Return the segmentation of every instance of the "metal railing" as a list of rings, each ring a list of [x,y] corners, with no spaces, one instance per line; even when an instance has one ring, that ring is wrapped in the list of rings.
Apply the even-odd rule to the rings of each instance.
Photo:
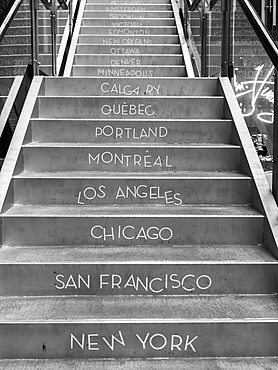
[[[266,170],[272,168],[272,191],[278,205],[278,88],[277,81],[278,59],[278,48],[272,36],[249,0],[187,0],[186,7],[187,13],[185,17],[192,52],[196,52],[192,59],[200,63],[195,67],[200,76],[222,76],[230,79],[250,132],[254,136],[261,162]],[[260,154],[265,150],[265,155]]]
[[[0,27],[0,169],[3,160],[8,150],[15,128],[31,83],[33,76],[41,74],[47,74],[56,75],[62,73],[64,61],[74,26],[77,6],[80,0],[70,0],[68,4],[65,0],[9,0],[5,2],[10,6],[3,13],[5,16]]]
[[[79,0],[14,0],[12,5],[8,13],[0,26],[0,76],[10,76],[23,75],[28,64],[32,66],[31,71],[32,75],[37,75],[41,73],[46,74],[58,75],[69,43],[73,30],[75,18],[75,10],[78,6]],[[9,66],[9,68],[1,68],[4,66]],[[14,46],[11,45],[10,40]]]

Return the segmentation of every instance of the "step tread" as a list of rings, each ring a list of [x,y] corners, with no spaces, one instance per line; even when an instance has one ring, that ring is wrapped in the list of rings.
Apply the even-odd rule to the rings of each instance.
[[[131,31],[135,29],[145,30],[144,29],[150,30],[152,31],[156,29],[165,30],[165,35],[169,35],[167,32],[167,30],[175,30],[177,29],[176,26],[168,25],[163,26],[161,25],[156,26],[148,25],[131,25],[127,26],[123,26],[125,27],[120,26],[116,26],[112,28],[123,28],[128,29]],[[110,27],[108,26],[102,25],[96,26],[98,25],[93,25],[89,26],[84,24],[85,25],[81,25],[81,30],[92,29],[106,29]],[[84,35],[86,34],[81,32],[80,35]],[[96,33],[92,33],[93,35],[97,35]],[[152,34],[150,35],[144,35],[146,36],[151,36]],[[108,34],[109,35],[113,36],[113,34]],[[123,21],[119,20],[117,21],[121,22]],[[142,35],[138,35],[139,36],[144,36]],[[104,34],[104,35],[108,35],[106,34],[108,33]],[[136,35],[134,35],[134,36],[138,36]],[[218,37],[220,36],[215,36]]]
[[[165,57],[166,55],[161,53],[157,53],[155,54],[149,53],[151,54],[144,54],[144,57]],[[176,57],[180,56],[181,58],[182,54],[180,53],[170,53],[172,54],[167,54],[167,58],[168,57]],[[105,54],[101,54],[101,57],[108,57],[115,58],[115,55],[107,53],[103,53]],[[79,53],[75,56],[88,56],[88,54],[84,53]],[[99,57],[99,54],[90,54],[90,56],[95,56]],[[130,55],[128,54],[123,54],[123,56]],[[101,36],[106,36],[104,35],[98,35]],[[163,37],[163,35],[158,35],[161,36]],[[92,36],[90,35],[88,34],[88,36]],[[169,77],[167,76],[169,79],[170,77],[169,75]],[[138,57],[138,55],[135,56]]]
[[[173,149],[195,148],[199,149],[206,148],[230,148],[228,149],[240,148],[240,146],[235,144],[211,143],[191,143],[179,144],[157,143],[159,144],[151,143],[146,143],[148,142],[138,144],[138,143],[119,142],[113,143],[114,142],[104,143],[99,143],[91,142],[93,143],[83,142],[85,143],[79,142],[31,142],[23,145],[24,148],[33,147],[41,147],[52,148],[59,147],[57,148],[63,147],[68,148],[75,147],[80,148],[78,147],[89,148],[102,148],[106,149],[111,147],[116,148],[145,148],[143,147],[150,148],[175,148]]]
[[[53,95],[47,94],[49,95],[39,95],[39,99],[43,101],[45,99],[57,99],[61,100],[65,98],[68,99],[74,99],[81,98],[85,100],[90,99],[90,100],[95,99],[106,100],[111,98],[116,100],[121,99],[126,99],[144,100],[149,99],[154,101],[173,100],[187,101],[188,100],[198,100],[202,101],[205,99],[211,100],[212,102],[217,101],[221,101],[225,100],[223,96],[208,95],[183,95],[185,96],[177,95],[155,95],[133,96],[135,95],[126,96],[104,95],[106,96],[92,95]],[[115,77],[110,77],[113,78]]]
[[[104,119],[96,118],[78,118],[74,119],[61,117],[57,118],[32,117],[30,120],[32,122],[37,122],[41,123],[48,122],[83,122],[87,123],[94,122],[92,123],[99,122],[115,122],[115,123],[124,121],[130,121],[138,123],[146,123],[144,120],[136,118],[125,119],[125,118],[120,119],[112,118],[102,118]],[[203,118],[187,118],[189,119],[184,118],[162,119],[164,118],[158,119],[153,118],[150,122],[166,123],[171,122],[169,123],[182,122],[186,123],[188,122],[192,122],[196,123],[201,122],[211,123],[216,122],[230,123],[233,122],[232,120],[223,118],[214,118],[216,119],[208,118],[209,119]],[[123,95],[116,95],[119,97],[126,97]]]
[[[104,44],[100,42],[90,43],[83,42],[79,42],[78,45],[78,47],[90,46],[100,46],[117,47],[121,46],[128,47],[133,46],[140,47],[144,46],[145,47],[149,47],[151,50],[153,47],[160,46],[164,47],[171,46],[180,47],[180,44],[176,43],[153,43],[149,44],[139,43],[131,43],[127,44],[127,43],[108,44]],[[77,55],[79,55],[78,50],[76,54]],[[137,54],[132,54],[135,55],[139,55]],[[168,52],[167,55],[169,55]],[[128,54],[123,54],[126,55]]]
[[[278,315],[277,294],[273,295],[225,295],[175,296],[169,297],[161,296],[157,297],[145,296],[93,296],[51,296],[21,297],[17,296],[7,297],[0,297],[0,324],[9,322],[48,323],[86,322],[91,323],[131,322],[142,323],[154,322],[159,323],[174,322],[179,323],[208,322],[212,323],[227,322],[254,322],[258,321],[269,322],[278,322]]]
[[[166,57],[166,55],[161,53],[158,53],[154,54],[145,54],[142,56],[147,57],[154,57],[152,58],[159,57]],[[182,55],[181,53],[177,53],[173,54],[167,54],[167,57],[182,57]],[[101,54],[101,57],[106,57],[115,58],[115,56],[116,55],[112,54],[104,53],[106,54]],[[84,53],[79,53],[74,56],[76,57],[81,57],[83,56],[88,57],[88,54]],[[99,54],[89,54],[90,57],[99,57]],[[124,58],[125,57],[131,54],[123,54]],[[139,65],[132,65],[135,66],[142,66],[141,64]],[[122,56],[118,54],[117,56]],[[99,35],[102,36],[106,36],[104,35]],[[135,56],[138,58],[138,55]],[[124,65],[125,67],[128,65]],[[112,67],[111,63],[110,66]],[[89,34],[88,36],[90,36]],[[162,34],[161,36],[163,36]]]
[[[248,205],[228,206],[186,205],[177,206],[161,205],[152,206],[148,205],[144,206],[138,205],[134,205],[131,209],[130,205],[123,205],[119,206],[109,205],[105,206],[101,205],[88,206],[78,205],[74,206],[46,205],[19,205],[15,204],[7,211],[3,215],[3,217],[86,217],[114,217],[118,218],[125,217],[181,217],[187,217],[191,218],[196,217],[216,217],[225,218],[223,217],[263,218],[263,215]]]
[[[140,248],[135,246],[127,247],[103,245],[101,246],[50,246],[38,246],[30,247],[26,246],[14,247],[4,247],[0,249],[0,265],[9,264],[15,265],[18,264],[55,264],[67,263],[76,264],[98,264],[102,263],[109,264],[154,264],[163,263],[163,265],[172,264],[176,264],[197,265],[210,263],[211,264],[256,264],[260,265],[267,264],[273,264],[278,265],[278,261],[261,245],[193,245],[185,246],[181,245],[165,246],[140,246]]]
[[[213,358],[198,358],[194,358],[148,359],[149,358],[139,359],[81,359],[50,359],[44,360],[40,359],[16,360],[0,360],[0,368],[7,370],[25,370],[29,369],[66,370],[72,369],[77,370],[91,369],[98,370],[186,370],[233,370],[277,370],[278,366],[278,357],[233,357],[227,358],[223,357]]]
[[[186,178],[195,179],[223,179],[221,178],[230,179],[243,179],[250,180],[251,177],[241,173],[237,172],[225,172],[197,171],[178,171],[173,174],[167,171],[155,173],[150,174],[145,172],[130,172],[126,173],[122,172],[114,172],[112,171],[108,173],[104,171],[93,172],[91,171],[66,171],[44,172],[36,172],[24,171],[19,174],[13,177],[16,178],[25,178],[23,179],[31,178],[60,179],[58,178],[64,179],[68,178],[73,179],[77,179],[88,178],[92,179],[105,177],[105,179],[129,179],[133,178],[136,179],[140,178],[149,179],[163,179],[167,178],[174,179],[188,179]]]
[[[89,68],[108,68],[113,69],[118,68],[137,69],[148,68],[159,69],[163,68],[180,69],[185,69],[185,65],[183,64],[178,65],[180,64],[173,65],[169,64],[170,65],[162,64],[155,64],[157,65],[151,64],[129,65],[118,65],[104,64],[100,65],[96,64],[88,64],[90,65],[83,63],[84,64],[77,63],[79,64],[74,64],[73,67],[77,67],[82,68],[86,67]],[[80,56],[78,53],[76,56]]]

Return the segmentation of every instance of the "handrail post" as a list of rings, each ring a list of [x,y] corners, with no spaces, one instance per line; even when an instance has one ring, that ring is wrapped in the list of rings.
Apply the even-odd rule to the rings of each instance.
[[[273,163],[272,184],[272,192],[276,202],[277,205],[278,203],[278,82],[277,69],[275,69],[274,74],[274,110],[273,131]]]
[[[229,76],[230,54],[230,45],[231,47],[230,38],[230,26],[231,4],[231,0],[222,0],[221,4],[222,18],[222,29],[221,50],[221,76],[223,77],[227,77]]]
[[[52,4],[50,12],[51,26],[51,30],[52,50],[52,75],[55,76],[56,76],[57,72],[57,7],[55,3],[55,0],[52,0]]]
[[[39,0],[30,0],[31,20],[31,54],[32,72],[33,76],[38,75],[39,75],[39,42],[38,21]]]
[[[205,1],[203,0],[202,3],[201,12],[200,10],[201,18],[201,76],[206,78],[207,74],[207,19],[208,15],[206,11]]]
[[[266,0],[265,3],[265,10],[266,22],[265,20],[266,28],[271,32],[272,32],[273,26],[273,0]]]

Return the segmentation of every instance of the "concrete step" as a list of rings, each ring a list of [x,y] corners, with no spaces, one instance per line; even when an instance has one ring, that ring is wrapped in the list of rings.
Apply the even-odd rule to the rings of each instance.
[[[224,114],[224,98],[219,96],[209,97],[196,96],[192,97],[165,97],[161,96],[137,97],[115,97],[112,102],[110,97],[105,96],[93,97],[95,96],[88,97],[86,96],[78,99],[75,97],[45,96],[38,98],[36,105],[38,113],[37,117],[44,118],[67,118],[104,119],[111,118],[140,119],[146,120],[157,119],[168,119],[172,118],[177,119],[193,119],[197,118],[204,119],[222,119]]]
[[[39,18],[44,19],[49,19],[50,17],[50,12],[42,6],[38,9],[38,12]],[[25,8],[17,12],[16,17],[16,19],[26,18],[30,17],[30,7],[29,9]],[[68,11],[63,11],[61,8],[58,13],[57,19],[59,20],[65,18],[63,19],[67,19],[68,15]]]
[[[167,120],[160,119],[147,121],[137,120],[107,120],[55,119],[32,119],[32,140],[35,142],[69,142],[80,142],[84,143],[88,142],[107,143],[119,142],[138,143],[190,144],[195,143],[227,144],[231,143],[232,133],[232,124],[231,120],[219,120],[215,119],[211,120],[175,120],[171,119]]]
[[[93,44],[77,44],[76,50],[76,54],[99,54],[104,55],[102,54],[121,55],[131,55],[136,56],[140,54],[181,54],[181,49],[180,45],[176,44],[131,44],[117,44],[113,45]]]
[[[100,173],[96,176],[90,172],[49,173],[43,172],[24,172],[14,178],[14,200],[16,204],[57,205],[88,205],[92,206],[96,204],[103,205],[116,204],[114,205],[153,204],[167,205],[202,204],[227,205],[232,204],[250,204],[251,181],[249,177],[235,173],[179,173],[174,176],[160,175],[155,176],[132,173],[124,174],[119,173],[109,176],[105,173]]]
[[[144,78],[133,80],[126,78],[107,78],[99,77],[95,78],[85,77],[69,77],[71,78],[64,77],[54,78],[49,76],[44,78],[41,90],[39,95],[64,96],[106,96],[150,96],[154,95],[165,96],[217,96],[222,92],[218,87],[218,80],[215,78],[172,78]],[[144,56],[136,55],[136,58]],[[116,58],[121,57],[119,54]]]
[[[0,67],[11,67],[9,68],[15,67],[13,68],[20,67],[26,67],[30,59],[30,55],[25,55],[19,54],[17,55],[4,55],[0,56]],[[43,63],[48,62],[50,65],[51,59],[51,54],[47,55],[40,56],[40,60],[42,61],[43,59]],[[24,63],[24,58],[26,58],[26,63]]]
[[[229,206],[225,207],[217,206],[149,206],[143,207],[134,205],[132,209],[128,206],[111,207],[97,206],[93,207],[87,206],[39,206],[15,205],[3,214],[2,222],[3,226],[3,245],[10,246],[63,245],[101,245],[105,244],[126,246],[135,245],[184,245],[223,244],[228,245],[233,244],[262,244],[264,217],[249,206]]]
[[[10,36],[16,36],[21,35],[19,36],[28,35],[30,38],[31,33],[31,29],[30,25],[23,27],[17,27],[12,24],[14,23],[12,23],[5,34],[5,37]],[[38,30],[39,35],[45,35],[46,31],[46,30],[45,26],[41,26],[43,25],[39,26],[39,32]],[[57,30],[59,34],[62,34],[64,27],[64,26],[59,25],[61,26],[57,26]]]
[[[27,56],[22,59],[22,63],[21,65],[7,66],[0,66],[1,74],[3,76],[17,76],[24,75],[24,74],[26,71],[26,67],[28,63],[30,60],[30,56]],[[50,65],[46,66],[43,64],[40,65],[40,70],[49,75],[51,75],[52,71],[52,67]]]
[[[77,43],[84,44],[92,44],[115,45],[140,45],[163,44],[179,44],[179,39],[178,35],[145,35],[129,36],[123,35],[125,36],[119,35],[80,35]]]
[[[267,59],[268,58],[266,53],[261,45],[235,45],[233,46],[234,50],[234,55],[238,55],[242,57],[247,56],[247,55],[252,58],[253,56]],[[221,55],[221,44],[216,45],[210,44],[208,47],[209,53]],[[196,44],[197,49],[201,45]]]
[[[26,171],[49,171],[53,172],[58,171],[100,171],[141,172],[151,173],[165,171],[173,174],[177,171],[240,171],[240,159],[241,151],[240,147],[233,145],[178,145],[172,146],[149,144],[144,146],[140,145],[128,145],[123,143],[115,145],[99,144],[90,145],[85,143],[81,144],[46,143],[44,144],[26,144],[23,149],[24,167]],[[209,163],[206,158],[210,158]]]
[[[234,295],[229,296],[225,295],[219,297],[207,295],[209,296],[160,297],[156,299],[149,297],[108,296],[95,299],[85,296],[77,297],[73,295],[61,297],[4,297],[0,298],[1,316],[0,326],[8,324],[12,318],[16,324],[36,322],[41,324],[54,323],[62,325],[66,323],[65,313],[70,316],[69,324],[84,324],[86,320],[91,324],[96,324],[97,320],[101,323],[111,324],[113,321],[124,324],[130,322],[147,325],[156,322],[162,324],[163,320],[174,323],[195,323],[196,325],[204,323],[209,319],[214,323],[229,320],[234,324],[247,318],[253,323],[263,321],[268,322],[277,320],[277,294],[256,296]],[[156,311],[160,314],[158,319],[154,316]],[[4,308],[14,308],[10,312]],[[105,304],[107,310],[102,310]],[[38,311],[33,312],[36,306]],[[143,311],[140,306],[145,308]]]
[[[100,2],[100,0],[87,0],[86,3],[87,6],[91,4],[95,5],[96,4],[104,4],[116,6],[119,5],[138,5],[136,4],[148,5],[152,4],[153,5],[162,5],[166,4],[166,5],[170,4],[170,1],[168,0],[153,0],[150,2],[146,0],[104,0]]]
[[[87,17],[82,20],[82,26],[98,26],[121,27],[125,28],[130,27],[140,27],[145,26],[150,27],[150,26],[154,27],[158,26],[163,27],[176,26],[174,18],[162,18],[164,19],[156,18],[136,18],[132,17],[128,18],[101,18],[89,18]]]
[[[25,71],[26,71],[26,67],[30,58],[26,58],[26,62],[25,66],[0,66],[1,74],[1,76],[17,76],[24,75]]]
[[[14,360],[0,360],[0,365],[7,370],[14,370],[26,368],[32,368],[37,366],[41,369],[63,370],[74,369],[87,369],[92,368],[95,370],[128,370],[132,369],[141,370],[167,370],[171,369],[176,370],[204,370],[210,369],[227,370],[262,370],[266,369],[271,370],[276,370],[278,366],[278,357],[256,357],[252,358],[248,357],[242,357],[218,358],[214,357],[208,358],[185,358],[151,359],[111,359],[56,359]]]
[[[1,42],[1,46],[12,45],[30,44],[30,36],[23,35],[19,35],[13,36],[15,35],[9,36],[5,35],[5,36]],[[39,36],[39,43],[42,44],[50,44],[51,42],[51,34],[45,34]],[[57,34],[57,42],[60,43],[62,36],[62,34]]]
[[[30,18],[20,18],[16,19],[13,19],[12,23],[12,27],[30,27]],[[44,26],[44,28],[46,24],[50,25],[49,16],[48,14],[48,17],[44,18],[39,17],[38,22],[39,26]],[[67,18],[59,18],[58,22],[58,26],[60,27],[65,25],[67,21]]]
[[[236,26],[235,24],[236,29],[241,29],[239,28],[248,29],[252,30],[252,27],[246,18],[244,19],[237,17],[239,18],[235,18]],[[221,28],[221,24],[222,20],[221,18],[221,14],[217,15],[216,15],[209,18],[209,23],[212,29],[216,26]],[[200,18],[195,17],[191,17],[190,21],[190,25],[191,25],[195,26],[200,25]],[[234,19],[234,17],[231,21],[231,26]]]
[[[271,63],[268,57],[264,55],[256,54],[258,55],[250,55],[250,49],[246,48],[241,49],[242,54],[234,54],[234,67],[240,68],[240,71],[246,67],[250,73],[250,77],[254,77],[257,72],[254,67],[260,66],[263,61],[266,68],[260,74],[261,77],[265,77],[271,67]],[[220,68],[221,62],[221,53],[212,54],[214,53],[209,53],[209,66]]]
[[[101,66],[87,65],[74,65],[71,72],[73,76],[86,76],[121,77],[139,78],[144,77],[179,77],[184,77],[187,75],[186,71],[185,66],[133,66],[117,66],[105,65]]]
[[[153,10],[154,11],[140,10],[136,11],[132,10],[133,6],[128,7],[128,9],[130,8],[130,10],[122,11],[117,11],[113,10],[107,11],[108,10],[100,11],[102,10],[96,11],[88,11],[88,10],[84,12],[84,18],[90,19],[88,18],[95,19],[95,18],[102,19],[109,19],[120,20],[125,19],[123,20],[130,19],[150,19],[155,18],[162,19],[173,18],[173,11]]]
[[[152,11],[154,12],[159,11],[172,11],[172,7],[170,2],[167,4],[157,4],[149,3],[145,2],[144,4],[136,2],[125,3],[119,4],[113,4],[112,1],[109,3],[95,3],[93,4],[87,3],[85,7],[85,13],[92,11],[96,11],[117,12],[133,12],[144,11],[142,12],[149,11],[147,12]]]
[[[12,44],[10,45],[6,45],[0,46],[0,55],[7,55],[5,56],[14,55],[28,55],[30,59],[31,48],[31,44]],[[51,44],[43,44],[39,45],[39,51],[42,55],[44,53],[48,54],[51,54],[52,48]]]
[[[86,54],[82,55],[80,54],[74,56],[74,65],[95,65],[102,66],[106,65],[115,66],[123,66],[121,67],[130,66],[145,66],[160,65],[158,66],[172,65],[177,66],[184,65],[184,60],[182,54],[164,55],[166,54],[153,55],[155,54],[145,55],[138,55],[134,56],[126,55],[117,55],[117,56],[109,54],[104,55],[96,54]]]
[[[1,336],[1,358],[41,358],[129,358],[169,358],[169,354],[173,357],[195,357],[276,356],[277,352],[278,327],[276,297],[244,297],[230,296],[216,299],[211,305],[208,298],[198,300],[167,298],[157,300],[151,299],[110,299],[94,302],[89,298],[72,297],[34,298],[2,298],[1,311],[6,312],[12,311],[11,315],[3,315],[1,330],[5,335]],[[120,317],[114,320],[115,315]]]
[[[175,26],[158,26],[154,27],[150,26],[139,26],[141,27],[131,26],[126,28],[113,26],[114,27],[104,26],[85,26],[83,25],[80,29],[80,35],[92,35],[90,34],[99,35],[114,35],[131,36],[135,36],[139,35],[143,36],[156,35],[177,35],[177,30]]]
[[[214,294],[277,294],[277,262],[263,246],[239,245],[219,246],[215,245],[191,246],[155,246],[125,247],[104,245],[96,246],[59,246],[55,247],[50,245],[46,248],[39,246],[29,247],[25,246],[3,247],[0,252],[1,260],[1,296],[65,296],[69,295],[92,296],[95,300],[105,296],[154,296],[158,297],[169,296],[205,297]]]
[[[261,44],[256,35],[254,34],[255,35],[245,36],[239,36],[231,35],[234,36],[233,41],[233,45],[252,46],[259,45],[261,48]],[[208,44],[221,44],[222,40],[221,39],[221,35],[218,34],[218,31],[215,31],[216,34],[209,35],[207,39]],[[200,43],[201,37],[199,34],[200,31],[197,26],[195,31],[192,29],[194,35],[194,39],[196,43]]]
[[[248,38],[254,39],[258,39],[252,27],[248,28],[244,27],[246,28],[236,28],[231,35],[231,37],[236,37],[241,39],[245,38],[250,39]],[[208,37],[214,36],[219,38],[220,39],[221,39],[222,31],[221,23],[215,25],[214,26],[210,31],[208,35]],[[191,25],[191,30],[193,34],[193,35],[200,36],[200,25],[198,24],[194,24],[196,25]]]

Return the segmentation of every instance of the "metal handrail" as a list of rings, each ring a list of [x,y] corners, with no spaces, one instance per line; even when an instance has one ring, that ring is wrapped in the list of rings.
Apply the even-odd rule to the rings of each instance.
[[[15,0],[13,4],[5,18],[0,26],[0,43],[3,38],[4,37],[7,30],[15,15],[23,0]]]
[[[191,11],[195,11],[198,7],[199,5],[202,0],[187,0],[188,6],[188,10]]]
[[[211,0],[209,6],[210,4],[210,12],[212,10],[218,1],[219,0]]]

